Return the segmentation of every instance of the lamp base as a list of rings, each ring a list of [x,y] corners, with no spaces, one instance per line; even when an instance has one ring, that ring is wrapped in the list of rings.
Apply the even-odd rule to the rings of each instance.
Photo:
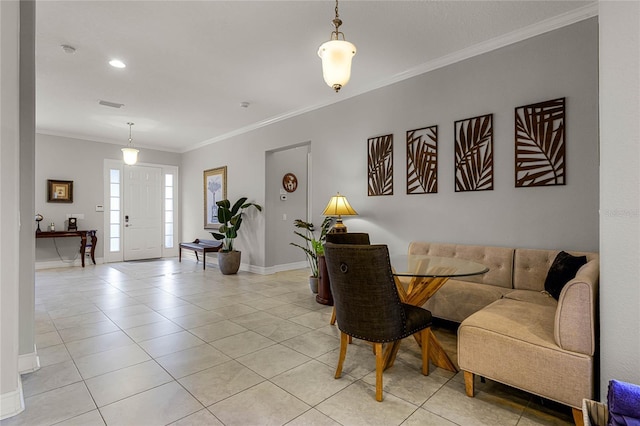
[[[341,219],[337,219],[337,220],[334,226],[331,228],[330,233],[347,233],[347,228],[343,223]]]

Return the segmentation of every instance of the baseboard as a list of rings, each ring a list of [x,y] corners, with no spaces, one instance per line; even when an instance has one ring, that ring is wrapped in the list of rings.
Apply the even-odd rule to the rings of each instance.
[[[301,261],[292,263],[278,265],[267,267],[252,265],[244,263],[241,263],[240,267],[240,271],[249,272],[262,275],[267,275],[279,272],[308,268],[308,261]],[[217,256],[207,256],[206,261],[206,265],[207,269],[212,268],[218,268],[217,260]],[[183,250],[182,261],[187,260],[197,262],[194,252],[186,253]],[[199,254],[199,263],[202,263],[202,254]]]
[[[308,268],[308,264],[307,261],[302,261],[293,263],[277,265],[269,267],[262,267],[250,265],[246,265],[248,271],[259,274],[267,275],[279,272]]]
[[[2,394],[0,396],[0,421],[16,415],[22,412],[25,408],[22,385],[21,379],[18,376],[18,387],[16,390]]]
[[[35,345],[34,346],[34,352],[26,354],[18,355],[18,370],[19,374],[24,374],[36,371],[40,368],[39,358],[37,352]]]
[[[59,260],[53,261],[35,262],[35,270],[58,268],[80,267],[82,266],[81,259],[77,259],[73,262],[66,262]],[[90,258],[85,258],[85,267],[93,266],[93,263]],[[104,258],[96,258],[96,264],[104,264]]]

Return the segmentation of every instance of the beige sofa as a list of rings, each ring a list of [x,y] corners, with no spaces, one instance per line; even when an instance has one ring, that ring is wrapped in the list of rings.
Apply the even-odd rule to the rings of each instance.
[[[543,291],[545,278],[559,250],[542,250],[416,242],[411,242],[408,253],[414,253],[463,258],[485,264],[491,270],[485,275],[448,281],[425,306],[437,317],[461,322],[458,331],[458,362],[460,369],[464,371],[467,394],[473,396],[474,375],[479,375],[570,406],[574,409],[574,417],[580,413],[583,398],[592,399],[594,388],[594,356],[596,345],[596,321],[599,269],[598,253],[569,252],[574,255],[587,255],[587,262],[564,287],[557,301]]]

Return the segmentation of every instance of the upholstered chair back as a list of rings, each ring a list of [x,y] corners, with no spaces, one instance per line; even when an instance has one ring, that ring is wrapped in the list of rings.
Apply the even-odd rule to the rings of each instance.
[[[398,295],[392,274],[387,245],[355,245],[326,243],[325,254],[336,310],[338,327],[343,332],[351,336],[372,342],[391,342],[413,334],[407,328],[407,320],[403,306]]]
[[[337,244],[347,244],[368,245],[370,244],[369,233],[330,233],[326,235],[326,242]]]

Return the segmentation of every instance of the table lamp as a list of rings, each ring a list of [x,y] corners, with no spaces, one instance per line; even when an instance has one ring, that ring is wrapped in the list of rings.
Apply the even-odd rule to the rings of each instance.
[[[347,233],[347,228],[342,221],[342,216],[350,216],[357,215],[357,212],[352,208],[344,195],[342,195],[338,192],[336,196],[332,196],[323,213],[324,216],[330,216],[337,217],[336,222],[330,232],[335,233]]]
[[[37,222],[37,226],[36,233],[41,232],[42,232],[40,228],[40,223],[43,219],[43,216],[40,214],[36,214],[35,217],[35,221]]]

